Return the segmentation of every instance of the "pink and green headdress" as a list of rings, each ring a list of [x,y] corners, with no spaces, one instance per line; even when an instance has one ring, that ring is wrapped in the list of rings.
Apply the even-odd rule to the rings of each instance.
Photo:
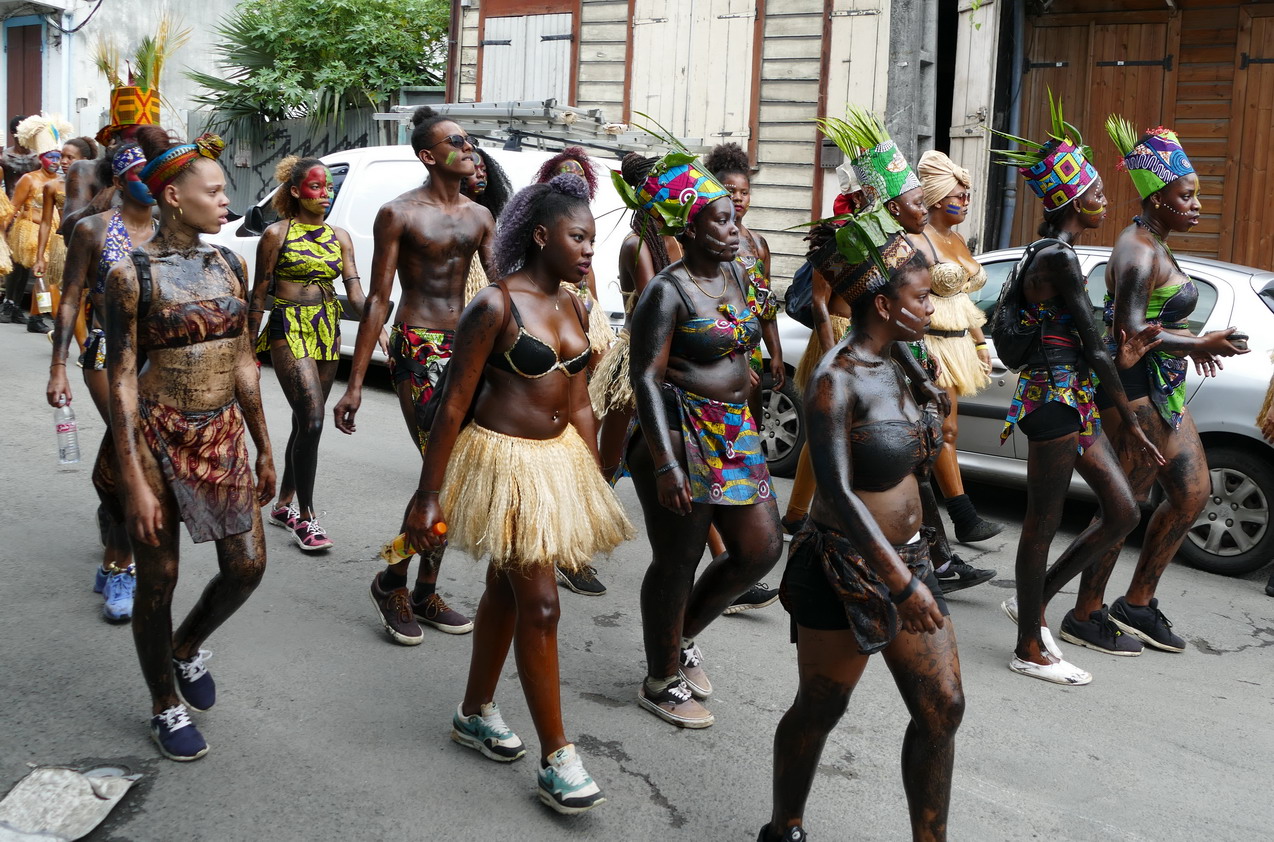
[[[1019,150],[992,150],[998,164],[1016,167],[1036,196],[1040,198],[1046,211],[1053,211],[1063,207],[1083,194],[1099,177],[1096,169],[1090,162],[1092,155],[1090,147],[1084,145],[1081,133],[1072,125],[1064,121],[1061,101],[1055,101],[1049,89],[1049,100],[1052,128],[1047,142],[1039,143],[999,132],[994,132],[1023,147]]]
[[[619,172],[611,171],[612,180],[621,198],[628,207],[651,216],[659,226],[661,235],[674,236],[680,233],[702,209],[718,199],[729,196],[728,192],[703,164],[676,139],[660,127],[659,131],[645,130],[674,148],[653,165],[644,181],[635,187],[625,182]]]
[[[847,105],[846,119],[830,118],[816,120],[820,129],[845,155],[869,204],[889,201],[921,185],[918,178],[888,133],[880,119],[858,105]]]
[[[1130,121],[1118,115],[1111,115],[1106,122],[1107,131],[1122,157],[1118,167],[1127,171],[1143,200],[1179,178],[1195,172],[1175,132],[1161,126],[1149,130],[1139,137]]]

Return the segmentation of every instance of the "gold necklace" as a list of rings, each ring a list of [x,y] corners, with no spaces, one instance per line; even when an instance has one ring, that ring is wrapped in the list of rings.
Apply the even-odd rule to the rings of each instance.
[[[695,276],[687,267],[686,271],[688,276],[699,291],[705,296],[715,300],[720,300],[725,294],[727,287],[726,279],[719,268],[717,279],[722,280],[722,290],[718,293],[714,294],[706,290],[700,283],[700,279]],[[710,283],[713,279],[701,279],[706,283]]]

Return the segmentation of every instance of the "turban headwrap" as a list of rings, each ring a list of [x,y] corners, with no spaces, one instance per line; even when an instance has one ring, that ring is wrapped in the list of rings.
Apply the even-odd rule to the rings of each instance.
[[[997,132],[995,133],[1024,147],[1021,151],[993,150],[998,164],[1016,167],[1031,189],[1042,202],[1046,211],[1058,210],[1082,195],[1098,178],[1097,170],[1090,162],[1091,150],[1083,144],[1082,136],[1076,128],[1063,120],[1061,101],[1055,103],[1050,89],[1049,98],[1052,121],[1052,131],[1047,141],[1040,143]]]
[[[112,163],[112,172],[114,176],[120,177],[138,165],[144,166],[147,162],[144,154],[138,146],[132,145],[124,148],[116,155]]]
[[[644,182],[635,188],[626,183],[619,172],[612,171],[612,180],[624,203],[631,208],[649,214],[660,227],[659,234],[672,236],[680,233],[701,210],[713,202],[730,194],[702,165],[694,155],[683,151],[676,151],[666,155],[654,164]]]
[[[1179,178],[1195,172],[1175,132],[1162,127],[1152,129],[1135,141],[1131,124],[1121,116],[1113,115],[1107,120],[1107,131],[1123,157],[1118,166],[1128,172],[1141,198],[1145,199]]]
[[[949,157],[940,151],[930,150],[923,153],[918,162],[919,177],[924,193],[924,202],[927,207],[933,207],[955,191],[957,186],[970,187],[972,183],[968,170],[955,164]]]
[[[167,185],[171,183],[200,157],[204,157],[214,161],[219,158],[225,146],[224,141],[216,134],[204,133],[192,143],[174,146],[153,160],[147,163],[140,174],[141,180],[145,182],[153,196],[157,197]]]

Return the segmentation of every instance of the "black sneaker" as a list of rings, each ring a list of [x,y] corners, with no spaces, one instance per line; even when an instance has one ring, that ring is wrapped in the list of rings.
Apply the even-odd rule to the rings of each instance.
[[[959,543],[973,543],[988,540],[1005,530],[1006,524],[990,521],[979,517],[972,522],[956,525],[955,530],[956,538]]]
[[[782,834],[777,836],[770,834],[770,825],[767,824],[761,828],[756,842],[807,842],[808,836],[801,826],[793,826],[786,828]]]
[[[1103,605],[1101,610],[1092,612],[1088,621],[1081,622],[1077,619],[1073,610],[1067,612],[1063,619],[1060,629],[1060,637],[1069,642],[1111,655],[1122,656],[1136,656],[1141,654],[1143,646],[1140,641],[1124,632],[1110,620],[1108,607]]]
[[[989,581],[996,576],[997,571],[993,569],[983,569],[975,568],[965,562],[957,555],[952,554],[952,559],[945,571],[935,573],[937,579],[944,594],[978,585]]]
[[[42,334],[46,334],[50,332],[54,329],[54,325],[43,313],[29,319],[27,323],[27,332]]]
[[[591,566],[586,565],[578,571],[569,571],[560,567],[556,567],[556,578],[559,583],[575,593],[583,595],[596,596],[604,595],[607,590],[597,577],[595,569]]]
[[[781,525],[784,531],[790,536],[794,536],[802,529],[809,519],[808,515],[804,515],[798,518],[790,520],[786,518],[781,518]]]
[[[1135,606],[1128,603],[1122,595],[1111,605],[1109,613],[1110,619],[1122,630],[1145,644],[1162,651],[1181,653],[1185,650],[1186,641],[1171,631],[1172,624],[1158,608],[1158,598],[1152,598],[1148,606]]]
[[[744,611],[760,609],[767,607],[779,599],[779,591],[768,589],[767,585],[762,582],[754,585],[736,599],[724,610],[723,615],[730,615]]]
[[[6,300],[0,303],[0,323],[13,323],[13,317],[14,305],[9,301]]]
[[[11,301],[5,301],[0,308],[0,321],[16,324],[27,324],[28,318],[17,304]]]

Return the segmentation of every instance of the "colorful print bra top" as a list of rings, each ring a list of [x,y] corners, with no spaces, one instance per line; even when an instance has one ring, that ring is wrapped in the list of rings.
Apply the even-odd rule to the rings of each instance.
[[[745,299],[745,305],[740,313],[733,305],[723,302],[717,307],[721,315],[717,317],[692,317],[678,323],[674,329],[671,345],[671,355],[693,362],[711,362],[738,353],[748,354],[760,344],[761,326],[757,312],[756,287],[751,284],[744,285],[740,277],[740,272],[732,268],[731,272]],[[696,312],[679,279],[669,273],[667,277],[680,296],[688,312]],[[727,267],[735,267],[736,263],[727,263]]]

